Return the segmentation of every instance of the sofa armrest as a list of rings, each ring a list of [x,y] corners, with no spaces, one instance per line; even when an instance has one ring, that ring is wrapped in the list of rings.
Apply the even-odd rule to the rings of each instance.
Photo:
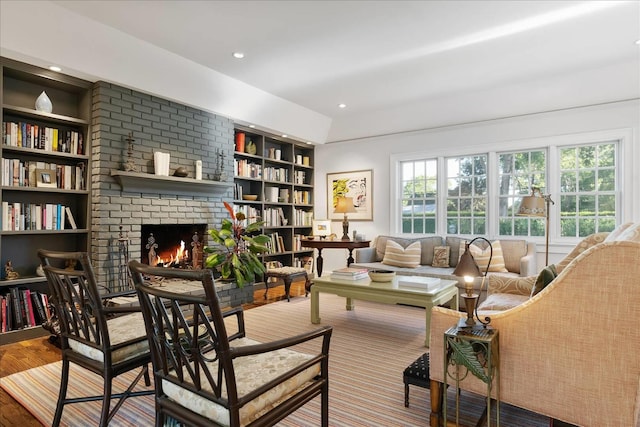
[[[520,276],[525,277],[539,274],[538,273],[537,268],[537,261],[536,242],[527,242],[527,251],[526,255],[521,258],[520,263]]]
[[[355,250],[355,263],[367,263],[376,262],[376,247],[370,247],[368,248],[360,248]]]

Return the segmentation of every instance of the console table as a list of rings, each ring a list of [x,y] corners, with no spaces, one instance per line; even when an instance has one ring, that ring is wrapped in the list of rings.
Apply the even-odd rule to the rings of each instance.
[[[318,254],[316,262],[316,270],[318,274],[318,278],[322,276],[323,263],[322,252],[323,249],[327,248],[348,249],[349,253],[347,261],[347,266],[354,262],[352,254],[353,250],[357,248],[364,248],[369,247],[370,241],[366,240],[364,241],[342,240],[318,240],[302,239],[302,247],[318,249]]]

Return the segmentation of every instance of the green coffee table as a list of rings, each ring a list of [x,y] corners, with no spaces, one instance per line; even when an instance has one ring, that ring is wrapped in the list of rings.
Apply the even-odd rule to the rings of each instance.
[[[355,306],[354,300],[362,300],[390,304],[405,304],[425,308],[425,319],[426,333],[425,346],[429,347],[429,338],[432,307],[450,302],[452,309],[458,310],[458,296],[457,281],[440,279],[437,283],[414,283],[418,281],[428,281],[428,279],[415,276],[395,276],[392,282],[373,282],[367,278],[355,281],[335,279],[331,278],[331,274],[328,272],[322,277],[315,278],[311,287],[311,322],[317,324],[321,322],[319,311],[319,293],[324,292],[346,297],[346,310],[353,310]]]

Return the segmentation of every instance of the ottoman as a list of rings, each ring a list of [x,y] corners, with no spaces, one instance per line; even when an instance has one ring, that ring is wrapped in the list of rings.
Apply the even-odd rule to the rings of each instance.
[[[406,368],[403,373],[405,403],[405,407],[409,407],[409,385],[414,385],[428,389],[430,388],[429,365],[429,353],[425,353],[417,359]]]

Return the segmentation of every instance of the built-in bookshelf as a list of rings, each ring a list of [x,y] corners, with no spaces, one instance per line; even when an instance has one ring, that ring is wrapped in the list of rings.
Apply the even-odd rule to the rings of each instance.
[[[87,181],[87,173],[90,167],[89,147],[91,103],[91,83],[59,73],[1,57],[1,82],[0,103],[2,107],[2,140],[0,144],[1,170],[0,195],[1,204],[0,229],[0,344],[27,339],[48,333],[39,325],[48,317],[48,289],[45,278],[37,273],[39,263],[36,251],[41,248],[65,251],[88,251],[90,216],[90,187]],[[52,112],[35,108],[36,100],[44,91],[52,104]]]
[[[235,210],[244,214],[248,222],[265,221],[263,232],[272,238],[269,244],[269,253],[263,256],[265,262],[278,261],[287,266],[303,266],[307,259],[313,255],[313,250],[301,247],[301,237],[311,234],[313,215],[313,175],[314,147],[306,143],[237,126],[235,132],[234,175],[234,202]]]

